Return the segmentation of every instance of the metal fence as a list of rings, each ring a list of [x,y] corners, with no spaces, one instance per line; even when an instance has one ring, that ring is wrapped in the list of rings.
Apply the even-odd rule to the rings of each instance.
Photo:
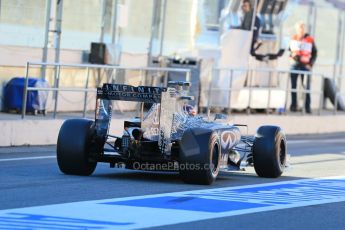
[[[146,83],[149,78],[151,78],[150,85],[154,81],[153,77],[158,76],[150,74],[150,72],[158,72],[160,77],[163,78],[163,82],[160,83],[164,86],[166,86],[168,82],[168,73],[179,73],[185,75],[186,81],[190,81],[191,76],[191,72],[189,69],[177,68],[146,67],[125,67],[105,65],[81,64],[72,64],[54,63],[32,62],[28,62],[26,66],[26,70],[24,88],[23,97],[22,112],[21,116],[23,120],[26,116],[27,104],[27,97],[29,91],[50,91],[55,92],[54,97],[54,104],[53,117],[56,118],[58,105],[59,92],[63,91],[78,92],[85,92],[84,98],[83,115],[84,118],[86,115],[86,111],[87,97],[89,92],[96,92],[96,88],[91,86],[90,85],[90,70],[105,70],[111,72],[110,76],[106,81],[112,83],[117,83],[117,72],[122,71],[122,72],[131,71],[138,71],[141,78],[140,83]],[[54,72],[53,87],[42,88],[38,87],[29,87],[28,83],[29,81],[29,77],[30,69],[35,68],[54,68]],[[62,68],[74,68],[81,69],[86,72],[84,76],[85,82],[84,87],[60,87],[61,72]],[[97,86],[101,83],[99,82],[95,85]]]
[[[305,71],[274,69],[235,68],[216,68],[213,71],[208,88],[204,89],[204,94],[207,94],[207,113],[209,117],[212,107],[219,107],[227,109],[228,113],[235,109],[233,93],[238,93],[244,90],[248,92],[246,105],[245,108],[248,114],[251,113],[251,109],[253,104],[253,91],[266,91],[265,96],[268,98],[261,98],[261,100],[266,102],[266,106],[261,108],[266,110],[266,113],[269,113],[272,97],[272,91],[277,90],[284,91],[285,96],[283,105],[280,109],[279,113],[286,114],[288,110],[288,104],[291,92],[294,92],[302,96],[303,105],[305,104],[306,94],[309,93],[313,98],[314,109],[317,109],[317,114],[321,115],[325,108],[324,82],[327,77],[333,82],[335,90],[333,97],[333,108],[332,113],[337,114],[338,109],[337,104],[345,94],[342,84],[344,76],[332,77],[317,73]],[[294,89],[291,88],[290,76],[292,73],[302,75],[304,75],[304,78],[311,77],[310,88],[302,87]],[[267,80],[264,86],[255,83],[255,81],[261,80],[262,75],[266,75]],[[223,101],[223,105],[218,105],[211,100],[214,98],[219,101]],[[302,106],[301,112],[303,115],[306,111],[304,106]],[[237,76],[237,81],[241,79],[240,84],[235,85]],[[314,98],[318,98],[316,104]],[[297,82],[301,82],[299,78]],[[218,97],[223,96],[222,99]]]
[[[280,107],[274,109],[281,109],[278,113],[287,114],[290,95],[293,91],[302,96],[303,105],[305,102],[307,93],[312,94],[313,108],[320,116],[324,110],[324,103],[325,99],[324,90],[324,80],[329,77],[323,74],[304,71],[298,71],[277,69],[229,68],[214,68],[208,83],[202,86],[202,90],[198,93],[205,95],[206,101],[205,106],[209,117],[212,108],[216,106],[212,101],[212,97],[218,102],[222,102],[224,106],[218,106],[228,109],[229,113],[236,108],[233,95],[246,89],[247,93],[246,101],[244,107],[249,115],[256,99],[256,91],[264,91],[260,100],[265,102],[265,106],[261,106],[268,114],[271,108],[272,100],[275,96],[275,91],[279,90],[284,101]],[[50,91],[54,92],[54,102],[53,117],[56,118],[58,107],[59,92],[66,91],[84,93],[83,108],[82,115],[86,116],[88,92],[95,93],[97,84],[92,87],[90,83],[90,74],[91,70],[106,70],[111,72],[111,76],[107,78],[107,82],[118,83],[117,75],[121,71],[138,71],[141,78],[140,83],[151,85],[155,81],[154,77],[159,75],[148,74],[151,72],[160,72],[159,76],[163,77],[163,81],[160,86],[166,86],[168,81],[168,73],[177,72],[185,75],[188,82],[191,78],[191,70],[179,68],[143,67],[138,68],[102,65],[78,64],[45,63],[39,62],[28,62],[26,68],[25,83],[23,97],[23,106],[21,116],[24,120],[26,113],[27,96],[29,91]],[[54,73],[53,86],[45,88],[33,87],[28,86],[29,73],[31,68],[54,68]],[[61,72],[62,68],[78,68],[85,72],[84,77],[84,87],[61,87],[59,83],[61,78]],[[299,74],[311,77],[312,81],[310,89],[302,88],[291,89],[290,78],[291,73]],[[331,79],[338,91],[334,92],[333,104],[337,105],[339,99],[345,96],[343,84],[345,76],[331,77]],[[263,76],[266,80],[264,86],[256,83],[262,80]],[[332,113],[337,115],[337,106],[333,106]],[[301,115],[306,112],[304,106],[302,106]],[[236,83],[240,78],[240,84]]]

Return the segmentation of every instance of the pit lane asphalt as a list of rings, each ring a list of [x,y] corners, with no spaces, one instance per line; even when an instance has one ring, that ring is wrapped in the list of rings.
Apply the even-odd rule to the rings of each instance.
[[[212,186],[187,185],[182,182],[177,173],[164,173],[133,171],[121,169],[111,169],[108,164],[99,164],[94,174],[90,177],[66,176],[59,172],[55,157],[55,146],[12,147],[0,148],[0,209],[7,209],[81,201],[133,196],[192,190],[245,185],[311,178],[345,175],[345,133],[336,133],[338,134],[288,136],[288,150],[291,155],[291,167],[278,179],[257,178],[253,169],[249,167],[245,172],[223,173]],[[164,229],[190,228],[207,229],[211,228],[226,229],[232,228],[247,229],[300,229],[304,228],[311,229],[345,229],[344,213],[345,207],[345,202],[335,203],[272,211],[208,220],[165,226]]]

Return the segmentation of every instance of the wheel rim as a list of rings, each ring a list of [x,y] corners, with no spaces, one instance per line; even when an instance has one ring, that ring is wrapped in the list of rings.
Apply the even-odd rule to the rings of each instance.
[[[282,139],[280,143],[279,158],[279,163],[281,168],[283,168],[285,165],[286,155],[285,148],[286,150],[285,145],[284,139],[283,141]]]
[[[216,143],[213,145],[212,154],[212,173],[214,174],[218,171],[219,155],[219,147],[218,143]]]

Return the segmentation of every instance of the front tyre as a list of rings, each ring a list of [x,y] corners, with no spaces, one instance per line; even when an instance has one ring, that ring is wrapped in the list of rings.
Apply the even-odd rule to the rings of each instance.
[[[66,174],[79,175],[87,176],[92,174],[96,168],[97,162],[89,160],[89,153],[91,138],[93,121],[84,119],[70,119],[65,121],[60,129],[58,137],[57,146],[57,160],[59,168],[62,172]]]
[[[274,126],[262,126],[258,129],[253,145],[253,161],[255,170],[258,176],[262,177],[271,178],[276,178],[282,175],[283,172],[286,165],[287,151],[286,138],[283,132],[280,127]]]

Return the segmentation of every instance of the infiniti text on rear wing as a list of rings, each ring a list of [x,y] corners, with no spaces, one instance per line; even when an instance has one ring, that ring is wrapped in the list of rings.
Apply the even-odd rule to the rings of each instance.
[[[132,101],[150,103],[161,103],[162,92],[166,92],[167,88],[160,87],[140,86],[137,87],[129,85],[119,84],[103,84],[103,87],[97,88],[97,98],[102,99],[111,100]]]

